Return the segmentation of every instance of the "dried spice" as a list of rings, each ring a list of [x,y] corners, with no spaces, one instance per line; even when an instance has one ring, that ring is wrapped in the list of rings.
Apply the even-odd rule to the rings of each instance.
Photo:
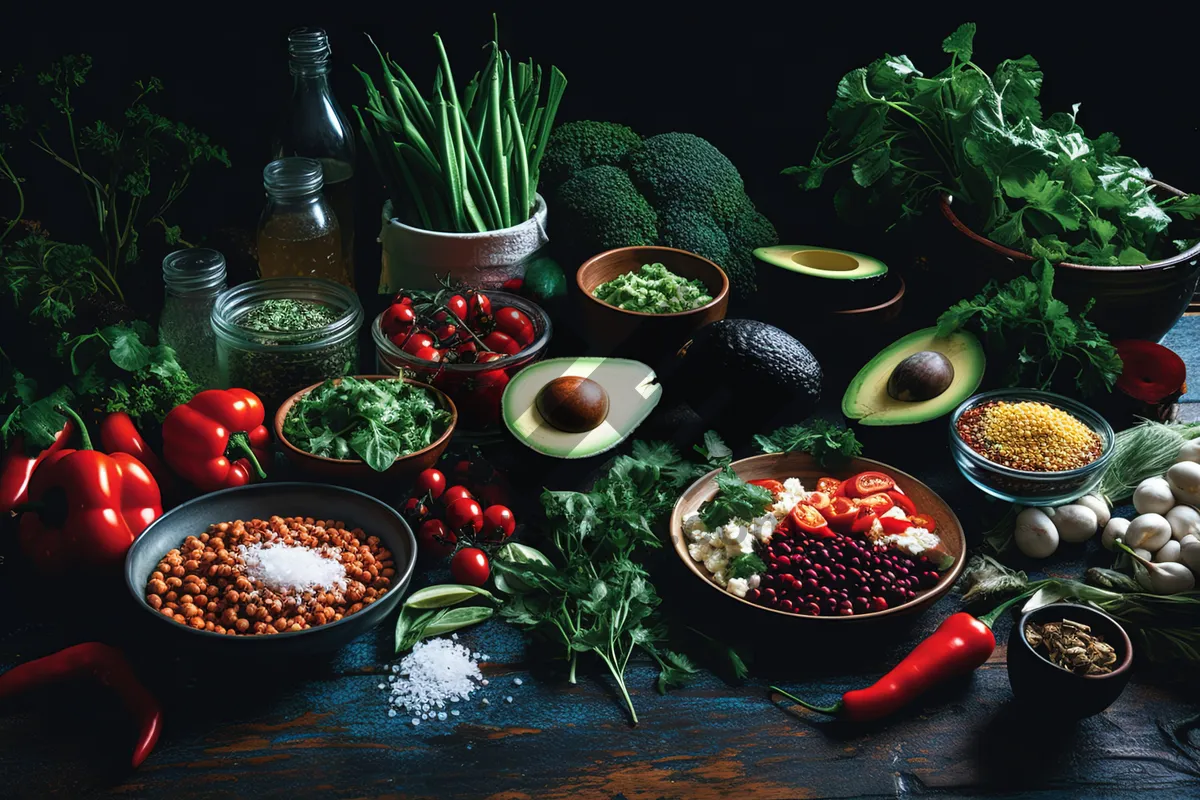
[[[991,401],[965,410],[957,422],[957,433],[964,443],[988,460],[1013,469],[1038,472],[1063,471],[1081,468],[1095,461],[1103,452],[1103,443],[1098,434],[1071,413],[1047,404],[1033,401],[1010,402],[1004,401]]]
[[[1027,623],[1024,631],[1026,640],[1034,650],[1056,666],[1079,675],[1104,675],[1112,672],[1117,662],[1117,653],[1111,645],[1105,642],[1102,636],[1092,634],[1090,626],[1070,620],[1040,624],[1035,622]]]

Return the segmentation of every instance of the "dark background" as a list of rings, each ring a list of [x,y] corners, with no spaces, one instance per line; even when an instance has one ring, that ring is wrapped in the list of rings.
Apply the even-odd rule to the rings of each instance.
[[[167,84],[155,103],[161,114],[188,122],[228,150],[233,166],[201,169],[171,218],[191,241],[202,241],[222,225],[253,229],[263,202],[260,175],[282,105],[290,94],[285,34],[296,25],[325,26],[333,43],[335,93],[347,115],[365,96],[353,63],[376,75],[378,65],[363,32],[367,32],[425,87],[436,59],[431,33],[442,33],[460,81],[484,63],[481,47],[491,36],[493,7],[500,15],[501,44],[515,57],[559,66],[570,80],[558,120],[597,118],[624,122],[645,135],[679,129],[707,137],[741,169],[751,196],[776,224],[785,240],[867,250],[863,235],[835,225],[829,191],[803,194],[778,172],[786,166],[809,161],[840,75],[887,52],[907,54],[928,74],[948,63],[939,42],[963,20],[979,23],[975,60],[989,70],[1000,60],[1031,53],[1047,74],[1042,99],[1048,113],[1082,102],[1080,121],[1092,137],[1111,129],[1122,138],[1125,152],[1141,160],[1156,176],[1186,190],[1200,185],[1200,163],[1195,156],[1199,115],[1192,100],[1193,35],[1183,22],[1166,15],[1115,18],[1094,11],[1070,16],[1041,7],[990,13],[917,13],[910,8],[839,4],[816,13],[810,4],[725,5],[719,15],[688,5],[675,10],[555,3],[479,5],[441,2],[384,6],[370,19],[343,8],[261,12],[262,22],[215,24],[216,15],[154,26],[144,18],[71,29],[72,20],[6,20],[0,69],[22,63],[34,71],[61,54],[86,51],[95,57],[92,75],[82,92],[81,115],[123,109],[131,81],[155,74]],[[65,227],[86,220],[86,207],[66,172],[35,153],[14,165],[30,176],[28,217],[45,221],[64,239]],[[358,223],[360,286],[373,285],[378,257],[376,212],[384,195],[368,155],[360,146]],[[887,260],[889,244],[870,241],[872,251]],[[142,264],[147,280],[158,281],[157,263]],[[9,200],[0,188],[0,216],[10,213]]]

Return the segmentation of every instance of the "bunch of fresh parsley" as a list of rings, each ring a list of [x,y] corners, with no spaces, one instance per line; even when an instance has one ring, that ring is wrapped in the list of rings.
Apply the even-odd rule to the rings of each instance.
[[[399,379],[373,380],[346,377],[336,380],[329,380],[296,401],[285,418],[283,432],[289,442],[314,455],[339,459],[360,458],[376,471],[385,471],[398,458],[426,447],[444,432],[450,420],[450,413],[439,407],[429,391]]]
[[[685,461],[674,447],[665,443],[633,442],[631,455],[621,456],[589,492],[545,491],[542,498],[555,558],[514,561],[496,558],[492,569],[505,577],[506,587],[518,586],[500,613],[509,623],[538,634],[563,648],[570,665],[570,681],[574,684],[579,655],[592,652],[609,670],[635,724],[638,718],[625,683],[625,671],[632,654],[639,649],[654,659],[659,668],[658,690],[682,683],[698,670],[689,658],[666,647],[667,629],[657,610],[660,600],[647,573],[636,557],[638,550],[663,546],[655,527],[664,523],[684,487],[728,457],[728,450],[714,433],[705,436],[705,451],[718,459],[702,464]]]
[[[1031,55],[1001,62],[991,76],[972,60],[975,23],[965,23],[943,41],[943,50],[951,56],[948,68],[928,77],[906,56],[886,56],[841,78],[828,118],[830,127],[809,165],[787,169],[807,189],[819,188],[827,171],[848,165],[851,179],[840,188],[834,201],[844,217],[880,216],[889,224],[918,214],[941,193],[950,193],[958,205],[967,205],[984,233],[994,241],[1040,258],[1103,265],[1138,265],[1184,250],[1191,242],[1169,241],[1165,232],[1173,214],[1192,221],[1200,214],[1200,195],[1155,199],[1149,172],[1130,157],[1119,155],[1119,139],[1109,132],[1090,140],[1076,121],[1079,106],[1044,117],[1038,98],[1044,75]]]
[[[1088,396],[1111,390],[1122,370],[1121,358],[1105,334],[1086,318],[1090,302],[1078,316],[1072,316],[1066,304],[1053,297],[1054,269],[1047,260],[1040,260],[1033,265],[1033,278],[1019,276],[1003,286],[992,280],[975,297],[958,302],[938,318],[938,336],[945,336],[963,328],[980,335],[990,364],[1007,364],[1003,385],[1045,389],[1056,385],[1063,389],[1068,378],[1072,379],[1074,387]],[[1069,376],[1059,371],[1069,369]]]
[[[838,459],[848,459],[861,455],[862,446],[853,431],[844,426],[819,418],[814,418],[808,422],[782,427],[766,435],[755,435],[755,442],[764,453],[785,453],[799,450],[811,454],[823,467]]]

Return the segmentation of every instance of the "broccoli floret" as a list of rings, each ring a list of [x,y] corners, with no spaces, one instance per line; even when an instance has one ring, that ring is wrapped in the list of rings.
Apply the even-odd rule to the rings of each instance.
[[[629,156],[629,170],[635,184],[657,208],[673,205],[685,205],[712,214],[724,209],[718,216],[727,216],[738,199],[744,195],[744,184],[734,165],[710,143],[695,135],[684,133],[668,133],[654,136],[643,141]]]
[[[658,238],[657,214],[620,168],[605,165],[584,169],[561,185],[555,196],[555,230],[566,232],[567,247],[592,254],[619,247],[656,244]]]
[[[665,246],[672,247],[695,253],[723,266],[727,263],[730,257],[730,245],[725,233],[711,216],[690,208],[678,206],[671,206],[660,213],[660,243]]]
[[[544,191],[553,191],[565,181],[584,169],[601,165],[620,166],[630,149],[641,143],[641,137],[629,127],[615,123],[585,120],[563,124],[553,130],[540,166],[540,180]]]

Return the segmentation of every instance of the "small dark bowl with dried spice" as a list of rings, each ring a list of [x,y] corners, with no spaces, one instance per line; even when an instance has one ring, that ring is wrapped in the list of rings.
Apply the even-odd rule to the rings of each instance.
[[[1109,707],[1124,691],[1132,672],[1133,650],[1129,636],[1113,618],[1089,606],[1061,603],[1044,606],[1024,614],[1011,630],[1007,651],[1008,673],[1015,699],[1037,710],[1040,718],[1076,720],[1099,713]]]

